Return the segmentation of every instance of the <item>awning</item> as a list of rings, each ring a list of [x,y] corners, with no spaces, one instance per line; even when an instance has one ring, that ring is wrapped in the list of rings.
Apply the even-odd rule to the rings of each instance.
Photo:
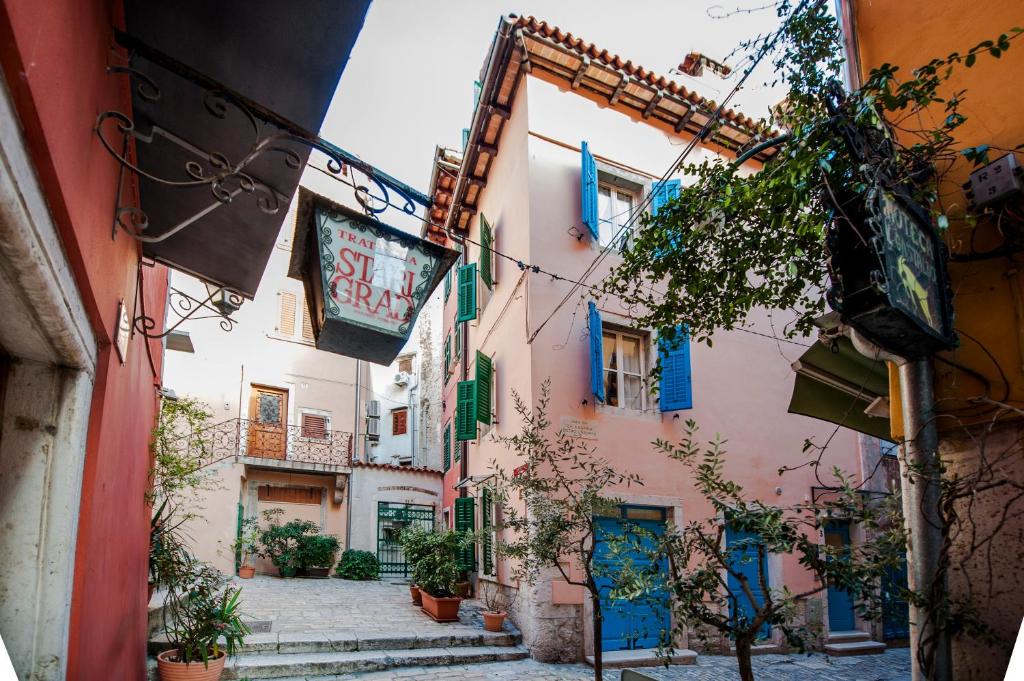
[[[788,411],[834,423],[869,435],[887,440],[891,438],[888,411],[888,373],[884,362],[870,359],[858,353],[847,338],[838,338],[833,346],[837,351],[822,343],[816,343],[792,365],[796,374],[794,387]]]
[[[254,296],[307,159],[364,20],[370,0],[305,0],[299,3],[274,0],[178,1],[126,0],[125,31],[115,35],[129,59],[112,57],[111,77],[131,77],[131,110],[101,113],[96,128],[108,150],[120,159],[124,168],[116,218],[120,226],[142,242],[144,255],[249,297]]]

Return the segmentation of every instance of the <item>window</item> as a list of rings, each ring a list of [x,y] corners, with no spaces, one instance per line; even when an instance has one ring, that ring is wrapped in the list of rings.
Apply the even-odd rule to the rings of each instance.
[[[258,489],[258,501],[301,504],[320,505],[323,494],[323,488],[315,487],[286,487],[267,485],[260,485]]]
[[[602,247],[611,246],[614,238],[616,243],[612,247],[618,250],[622,250],[628,242],[628,231],[618,232],[629,222],[635,206],[639,203],[636,192],[603,182],[598,184],[598,193],[599,243]]]
[[[451,423],[450,421],[444,426],[443,439],[443,469],[446,473],[450,469],[451,465]]]
[[[444,382],[446,383],[452,372],[451,371],[452,360],[451,349],[452,341],[451,334],[448,334],[445,339],[444,348]]]
[[[392,410],[392,435],[404,435],[408,433],[407,408],[400,408]]]
[[[644,359],[644,339],[637,335],[606,329],[602,333],[603,345],[603,365],[605,400],[607,405],[620,408],[641,411],[645,408],[645,398],[643,386],[643,378],[645,374]]]
[[[293,337],[296,329],[295,322],[296,307],[297,299],[295,294],[290,292],[279,292],[279,317],[277,330],[282,336]]]
[[[303,306],[302,311],[302,315],[301,336],[304,341],[314,342],[314,334],[310,316],[307,309]]]
[[[412,356],[406,356],[398,358],[398,371],[412,374]]]
[[[306,438],[324,440],[328,439],[330,432],[330,418],[325,414],[307,411],[303,411],[301,415],[301,421],[300,425],[302,437]]]

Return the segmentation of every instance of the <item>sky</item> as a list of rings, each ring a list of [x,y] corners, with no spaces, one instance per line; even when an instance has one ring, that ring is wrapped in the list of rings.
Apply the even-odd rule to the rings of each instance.
[[[700,85],[687,77],[669,73],[693,50],[722,61],[741,40],[772,30],[779,23],[773,8],[737,13],[724,18],[712,18],[738,9],[764,6],[767,0],[586,0],[503,0],[373,0],[321,130],[323,137],[420,191],[427,192],[435,145],[461,147],[461,129],[468,126],[472,112],[473,83],[478,77],[501,16],[510,13],[533,16],[692,89],[709,98],[722,100],[739,76]],[[763,85],[772,75],[767,63],[752,74],[747,86],[733,101],[733,106],[753,116],[764,115],[768,107],[783,98],[781,91]],[[419,229],[398,222],[397,227]],[[323,165],[315,156],[310,161]]]

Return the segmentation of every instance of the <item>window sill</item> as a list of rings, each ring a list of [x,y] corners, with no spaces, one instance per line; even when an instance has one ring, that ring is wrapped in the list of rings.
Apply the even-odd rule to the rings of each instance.
[[[661,412],[650,410],[643,411],[611,406],[599,403],[595,405],[595,413],[627,418],[655,422],[661,421]]]
[[[285,336],[274,332],[267,332],[265,336],[271,339],[312,347],[315,347],[315,342],[308,340]]]

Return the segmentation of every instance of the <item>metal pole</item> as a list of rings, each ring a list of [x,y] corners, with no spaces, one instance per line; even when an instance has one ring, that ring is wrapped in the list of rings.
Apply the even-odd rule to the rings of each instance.
[[[935,421],[932,366],[930,358],[903,363],[899,368],[899,373],[905,444],[905,456],[901,458],[902,498],[906,526],[909,532],[908,561],[908,586],[913,592],[937,595],[946,594],[945,576],[939,572],[943,533],[939,508],[941,488],[938,455],[938,434]],[[953,681],[950,641],[947,632],[937,632],[934,620],[929,618],[927,610],[910,605],[910,639],[912,654],[912,681]]]

